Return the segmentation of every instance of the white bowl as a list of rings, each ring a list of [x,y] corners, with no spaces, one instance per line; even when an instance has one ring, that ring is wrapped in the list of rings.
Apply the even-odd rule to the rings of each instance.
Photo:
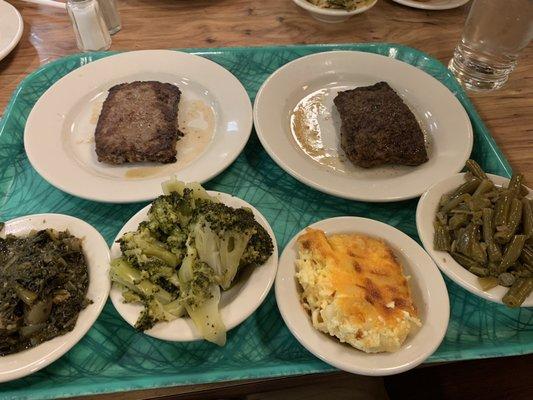
[[[276,239],[272,230],[265,217],[256,209],[248,203],[241,199],[221,192],[207,191],[212,196],[218,197],[223,203],[233,207],[248,207],[253,211],[255,218],[267,231],[271,237],[274,245],[273,253],[266,263],[260,266],[247,268],[238,278],[234,285],[229,290],[221,292],[220,310],[222,319],[228,331],[237,326],[251,315],[263,302],[271,288],[275,278],[278,262],[278,252]],[[187,317],[168,322],[160,322],[151,329],[143,332],[148,335],[163,340],[182,342],[187,341],[202,340],[203,338],[198,332],[191,319]],[[123,302],[122,292],[113,285],[110,293],[110,297],[117,311],[133,327],[143,309],[142,305]],[[117,235],[111,249],[111,258],[115,259],[121,256],[120,246],[116,241],[121,238],[124,233],[136,230],[140,222],[146,220],[151,205],[149,204],[130,219]]]
[[[89,271],[89,282],[87,297],[93,301],[79,315],[74,329],[70,332],[52,339],[32,348],[6,356],[0,357],[0,382],[5,382],[23,377],[35,372],[47,366],[59,358],[74,346],[88,331],[101,313],[107,299],[110,287],[109,270],[109,249],[105,241],[98,231],[89,224],[75,217],[58,214],[37,214],[18,218],[6,222],[4,230],[5,234],[26,235],[32,230],[52,228],[58,230],[68,230],[72,235],[83,239],[83,248]]]
[[[280,259],[275,286],[277,304],[283,319],[294,336],[306,349],[325,362],[345,371],[363,375],[382,376],[400,373],[415,367],[421,363],[435,351],[440,344],[446,332],[449,318],[449,300],[447,290],[443,279],[434,263],[425,251],[411,238],[392,226],[370,219],[355,217],[338,217],[324,220],[311,225],[310,227],[323,230],[327,234],[355,232],[384,239],[393,250],[404,270],[404,274],[412,277],[408,283],[423,326],[411,334],[397,352],[368,354],[342,343],[337,339],[315,329],[308,314],[301,305],[299,294],[299,286],[295,278],[295,261],[298,254],[296,240],[303,231],[297,234],[287,245]]]
[[[468,291],[484,299],[498,303],[502,303],[502,298],[509,289],[501,285],[487,291],[482,290],[478,282],[477,276],[473,274],[456,262],[449,253],[441,251],[436,251],[433,246],[434,232],[433,223],[441,196],[452,191],[464,183],[464,172],[450,177],[436,184],[427,190],[420,199],[417,207],[416,216],[416,223],[419,236],[426,250],[431,256],[443,273],[449,278]],[[507,187],[509,179],[497,175],[487,174],[490,179],[497,185]],[[533,307],[533,294],[530,295],[520,307]],[[531,194],[527,197],[531,197],[532,192],[529,188]]]
[[[294,3],[300,7],[306,10],[310,13],[312,17],[322,22],[331,23],[337,23],[344,22],[352,16],[366,11],[373,7],[377,2],[377,0],[373,0],[373,1],[352,11],[348,11],[340,9],[329,9],[321,8],[312,4],[306,0],[293,0]]]

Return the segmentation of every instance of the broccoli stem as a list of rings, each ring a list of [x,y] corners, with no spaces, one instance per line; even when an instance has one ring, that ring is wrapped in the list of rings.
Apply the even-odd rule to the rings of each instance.
[[[162,247],[154,243],[151,243],[141,238],[136,236],[134,237],[134,241],[142,250],[145,255],[150,256],[154,256],[162,260],[170,266],[175,267],[178,265],[179,261],[178,257],[173,254]]]
[[[112,261],[111,266],[111,277],[112,281],[118,282],[132,291],[138,294],[144,298],[148,298],[153,297],[162,303],[167,304],[172,301],[172,295],[168,292],[150,281],[142,278],[141,273],[124,260],[121,257]]]

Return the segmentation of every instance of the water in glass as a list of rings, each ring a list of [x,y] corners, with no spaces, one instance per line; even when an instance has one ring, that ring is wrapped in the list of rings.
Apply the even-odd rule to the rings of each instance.
[[[467,18],[461,42],[456,48],[449,67],[456,77],[467,89],[479,91],[497,89],[504,85],[517,62],[519,52],[527,46],[533,35],[533,0],[474,0]]]

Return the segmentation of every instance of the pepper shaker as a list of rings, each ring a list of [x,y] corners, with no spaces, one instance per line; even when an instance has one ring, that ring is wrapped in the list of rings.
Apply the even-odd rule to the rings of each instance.
[[[66,7],[75,32],[78,48],[83,51],[94,51],[107,50],[111,44],[111,38],[106,24],[98,4],[97,0],[67,0]]]
[[[105,21],[110,34],[112,35],[120,31],[121,27],[121,22],[120,15],[117,8],[117,4],[116,0],[97,0],[99,4],[101,12],[102,12],[104,20]]]

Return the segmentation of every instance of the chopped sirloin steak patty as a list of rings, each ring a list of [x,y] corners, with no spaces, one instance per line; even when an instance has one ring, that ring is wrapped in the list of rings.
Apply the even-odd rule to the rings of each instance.
[[[370,86],[357,88],[350,90],[339,92],[334,101],[341,118],[341,146],[350,161],[359,166],[367,168],[388,164],[396,164],[412,166],[420,165],[428,160],[423,133],[413,113],[392,88],[385,82],[380,82]]]
[[[179,88],[175,85],[153,81],[137,81],[116,85],[111,88],[102,108],[95,131],[96,152],[99,161],[111,164],[119,164],[135,162],[148,162],[171,163],[176,161],[176,142],[182,135],[177,128],[177,122],[178,106],[181,94]]]

